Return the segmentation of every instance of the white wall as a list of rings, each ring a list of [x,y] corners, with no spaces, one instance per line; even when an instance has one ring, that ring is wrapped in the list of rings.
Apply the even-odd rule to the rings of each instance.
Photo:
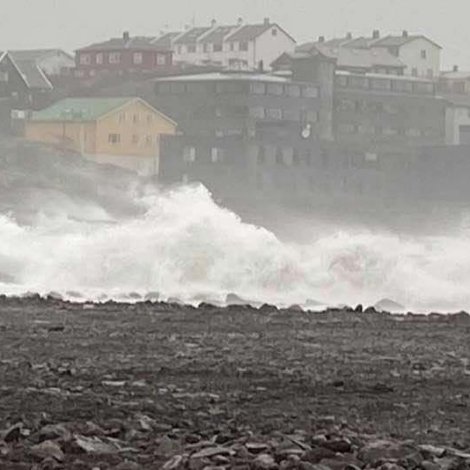
[[[464,107],[448,107],[446,110],[446,145],[460,145],[460,126],[465,125],[470,126],[470,108]]]
[[[418,72],[418,76],[424,77],[428,77],[428,70],[431,69],[433,73],[433,77],[437,78],[440,73],[440,60],[441,50],[435,45],[429,41],[423,38],[417,38],[401,47],[399,53],[399,57],[406,66],[405,75],[412,75],[413,68],[416,68]],[[424,49],[426,52],[426,59],[422,58],[421,53]]]
[[[257,68],[260,61],[263,61],[265,69],[269,69],[272,62],[285,52],[294,52],[296,44],[295,41],[286,34],[276,25],[272,25],[267,31],[257,38],[254,44],[254,48],[251,65],[253,68]],[[273,30],[277,30],[277,35],[273,37]]]

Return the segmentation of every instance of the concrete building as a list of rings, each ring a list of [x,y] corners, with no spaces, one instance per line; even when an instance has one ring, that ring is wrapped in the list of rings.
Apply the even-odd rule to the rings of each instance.
[[[30,119],[25,122],[25,138],[31,141],[44,143],[76,152],[96,162],[120,166],[137,172],[144,175],[158,175],[160,142],[161,135],[175,134],[177,125],[174,121],[139,98],[78,98],[59,101],[52,106],[41,111],[33,113]]]

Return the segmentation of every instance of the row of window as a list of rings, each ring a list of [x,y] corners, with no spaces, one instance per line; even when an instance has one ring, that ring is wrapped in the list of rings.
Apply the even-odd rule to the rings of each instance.
[[[153,123],[154,119],[154,115],[150,113],[147,113],[143,115],[136,113],[128,114],[124,112],[120,112],[117,117],[118,124],[124,124],[128,122],[130,123],[137,124],[146,122],[149,125]]]
[[[433,83],[429,82],[399,80],[395,80],[387,78],[375,78],[364,76],[356,76],[338,75],[336,78],[336,85],[343,88],[350,87],[348,88],[364,89],[382,91],[390,91],[408,93],[430,94],[434,93],[435,88]]]
[[[425,137],[430,137],[440,135],[437,131],[433,129],[401,128],[385,127],[366,124],[339,124],[337,127],[338,132],[344,134],[360,134],[365,135],[388,136]]]
[[[140,136],[134,133],[131,137],[131,144],[138,146],[143,145],[147,147],[151,147],[155,143],[158,141],[158,137],[154,138],[148,135],[144,136]],[[108,136],[108,143],[114,145],[118,145],[122,143],[121,134],[115,133],[110,133]]]
[[[122,54],[119,52],[112,52],[106,53],[100,52],[95,54],[87,53],[80,53],[79,59],[80,65],[89,65],[120,64],[122,60]],[[132,55],[132,63],[135,65],[139,65],[143,64],[144,60],[144,52],[133,52]],[[167,65],[167,55],[158,53],[155,53],[155,63],[158,65]]]
[[[237,51],[245,52],[249,50],[249,43],[245,41],[240,42],[232,42],[224,44],[217,43],[211,44],[212,43],[197,44],[179,45],[176,49],[177,54],[181,55],[186,54],[206,53],[217,52],[239,52]]]
[[[336,111],[340,112],[343,111],[352,111],[356,113],[384,113],[394,115],[402,113],[409,113],[412,108],[415,114],[422,113],[426,113],[429,108],[422,106],[413,106],[413,109],[409,104],[405,107],[403,104],[399,105],[382,101],[358,100],[344,98],[342,99],[338,99],[335,106]]]
[[[249,112],[250,116],[256,119],[264,119],[281,120],[298,122],[299,121],[304,121],[312,123],[317,122],[319,118],[319,112],[312,110],[303,111],[296,109],[265,108],[263,107],[250,107]]]
[[[213,93],[224,94],[240,94],[249,93],[257,95],[287,96],[291,97],[316,98],[319,94],[318,88],[313,86],[303,85],[277,83],[251,82],[248,87],[246,82],[232,81],[234,82],[220,82],[216,83],[210,82],[181,83],[177,82],[169,83],[160,83],[156,91],[160,94],[182,94],[186,93],[203,94],[209,94]]]

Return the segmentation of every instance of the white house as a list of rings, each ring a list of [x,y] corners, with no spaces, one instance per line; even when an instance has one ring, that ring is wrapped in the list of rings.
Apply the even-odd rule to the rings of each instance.
[[[441,52],[442,48],[435,42],[422,35],[410,35],[407,31],[403,31],[402,35],[398,36],[394,36],[390,35],[372,42],[371,49],[385,48],[393,55],[399,58],[405,66],[405,74],[415,76],[430,78],[438,78],[440,73],[441,57]]]
[[[35,50],[14,50],[8,51],[10,58],[18,64],[23,63],[33,63],[38,67],[48,76],[58,76],[62,74],[64,70],[68,70],[75,67],[75,61],[73,56],[59,49],[37,49]]]
[[[272,23],[266,18],[262,24],[244,24],[240,18],[236,25],[218,25],[213,21],[211,27],[193,27],[173,38],[172,43],[175,63],[183,63],[199,65],[216,65],[239,70],[256,70],[262,68],[268,69],[273,61],[285,52],[294,52],[296,41],[281,27],[277,23]]]

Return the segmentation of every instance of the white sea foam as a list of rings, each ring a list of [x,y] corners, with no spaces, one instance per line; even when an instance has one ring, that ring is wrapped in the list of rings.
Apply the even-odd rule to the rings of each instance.
[[[268,230],[244,223],[236,214],[218,206],[203,186],[188,186],[170,191],[151,190],[139,195],[129,194],[139,206],[146,209],[143,214],[119,219],[111,217],[101,208],[74,204],[72,217],[69,204],[48,206],[47,213],[40,213],[27,225],[20,224],[10,215],[0,215],[0,293],[15,294],[28,291],[41,292],[80,292],[86,299],[120,298],[127,293],[159,292],[164,299],[174,297],[187,301],[198,299],[222,301],[229,292],[248,299],[279,304],[305,304],[307,299],[315,299],[326,304],[372,304],[383,298],[389,298],[411,309],[421,311],[470,309],[470,236],[466,233],[438,237],[422,236],[401,236],[364,230],[319,230],[309,243],[297,243],[280,240]]]

